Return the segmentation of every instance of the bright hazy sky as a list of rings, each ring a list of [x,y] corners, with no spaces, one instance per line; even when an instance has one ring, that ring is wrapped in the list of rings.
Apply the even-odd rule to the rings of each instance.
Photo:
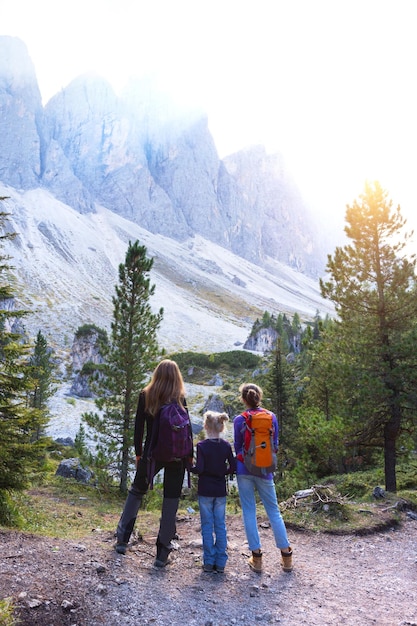
[[[108,79],[118,91],[131,76],[158,72],[168,88],[179,99],[200,104],[208,115],[210,129],[221,157],[252,144],[263,143],[268,151],[282,153],[305,198],[318,211],[327,211],[329,219],[337,217],[343,229],[345,209],[363,191],[365,180],[378,180],[414,227],[417,219],[412,217],[417,205],[417,192],[414,180],[417,173],[417,91],[416,84],[417,46],[416,25],[417,3],[412,0],[34,0],[0,0],[0,34],[20,37],[26,44],[34,65],[44,102],[81,73],[93,71]]]

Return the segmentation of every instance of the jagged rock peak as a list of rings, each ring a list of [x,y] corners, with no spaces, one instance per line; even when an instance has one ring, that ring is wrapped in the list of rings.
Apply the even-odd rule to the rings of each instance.
[[[14,92],[4,88],[0,93],[0,181],[17,189],[33,189],[44,186],[55,197],[81,214],[93,214],[103,207],[155,234],[161,234],[179,242],[198,235],[268,270],[272,259],[314,277],[321,274],[326,262],[327,245],[322,237],[317,236],[314,220],[286,168],[281,155],[268,155],[263,147],[256,146],[220,160],[208,126],[208,118],[196,109],[192,114],[157,91],[152,81],[133,81],[119,97],[107,81],[94,74],[79,76],[42,108],[35,74],[28,71],[28,86]],[[24,44],[0,38],[0,59],[5,48],[9,56],[25,56],[28,68],[32,67]],[[4,79],[10,83],[11,70],[3,64]]]
[[[23,41],[16,37],[4,36],[0,36],[0,47],[1,51],[0,60],[0,90],[7,88],[12,93],[19,93],[23,89],[29,87],[38,95],[40,100],[40,92],[38,87],[35,69],[32,61],[29,55],[27,47]],[[34,94],[35,93],[31,93],[31,98]]]
[[[0,157],[0,180],[5,183],[14,187],[26,189],[38,186],[41,172],[41,138],[38,130],[42,125],[42,108],[41,97],[34,68],[28,54],[26,46],[21,40],[12,37],[0,36],[0,134],[1,138]]]

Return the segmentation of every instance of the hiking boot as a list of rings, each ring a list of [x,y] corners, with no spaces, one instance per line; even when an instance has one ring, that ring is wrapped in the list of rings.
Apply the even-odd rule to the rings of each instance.
[[[250,568],[254,571],[258,573],[262,573],[262,553],[261,551],[257,552],[252,551],[252,556],[249,558],[248,563]]]
[[[203,567],[203,571],[208,573],[212,573],[214,571],[214,567],[213,564],[204,564]]]
[[[225,570],[225,568],[220,566],[215,565],[214,568],[215,566],[215,571],[220,574],[223,574]]]
[[[127,544],[125,543],[118,542],[115,546],[116,551],[117,553],[125,555],[126,553],[127,548]]]
[[[281,552],[282,561],[281,564],[283,568],[283,571],[287,572],[291,572],[293,568],[292,561],[292,557],[293,553],[291,548],[290,552],[286,553],[282,551]]]
[[[169,561],[169,556],[171,552],[171,548],[169,547],[164,546],[161,544],[157,544],[157,555],[154,564],[155,567],[160,568],[165,567]]]

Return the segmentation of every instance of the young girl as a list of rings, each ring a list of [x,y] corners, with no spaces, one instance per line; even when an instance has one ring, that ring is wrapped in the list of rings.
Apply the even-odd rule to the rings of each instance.
[[[225,518],[226,510],[226,476],[235,473],[236,464],[231,445],[219,436],[224,429],[224,424],[228,419],[228,414],[209,411],[204,414],[204,428],[208,437],[204,440],[197,443],[196,450],[196,465],[190,470],[198,475],[198,500],[199,504],[203,545],[203,568],[205,572],[212,572],[223,573],[228,558],[227,553],[227,538]]]

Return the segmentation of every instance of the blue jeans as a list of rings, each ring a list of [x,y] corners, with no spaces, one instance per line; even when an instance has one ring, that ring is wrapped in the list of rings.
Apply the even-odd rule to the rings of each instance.
[[[219,567],[225,567],[228,558],[227,551],[227,537],[225,520],[226,504],[226,496],[220,497],[208,497],[199,495],[198,498],[200,513],[202,539],[203,541],[203,556],[204,564],[215,565]]]
[[[272,528],[276,545],[280,549],[285,549],[290,546],[285,525],[280,512],[276,494],[275,486],[273,481],[252,475],[237,475],[237,481],[244,525],[250,551],[261,549],[261,544],[258,530],[256,512],[256,499],[255,492],[257,491],[264,507]]]

